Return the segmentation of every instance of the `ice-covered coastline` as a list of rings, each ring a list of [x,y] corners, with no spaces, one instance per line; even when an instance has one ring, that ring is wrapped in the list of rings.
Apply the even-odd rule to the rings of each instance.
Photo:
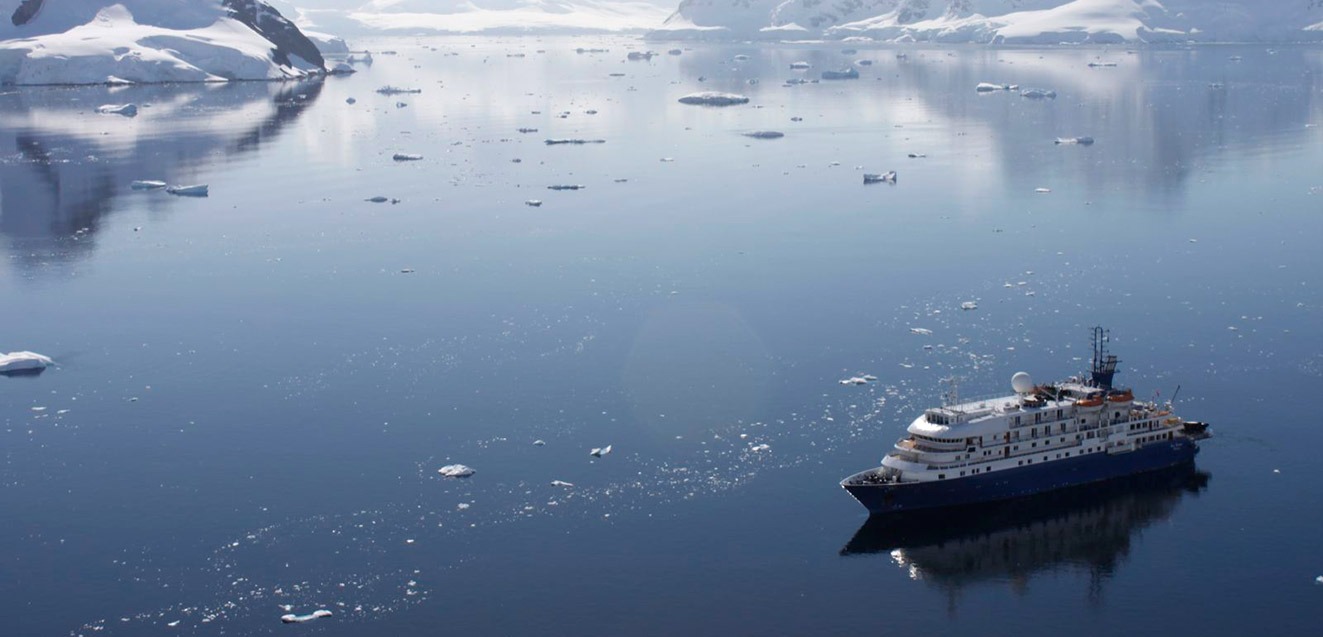
[[[0,84],[34,85],[57,84],[108,84],[293,79],[324,73],[325,63],[318,46],[267,3],[256,0],[218,0],[214,2],[195,2],[191,0],[59,0],[0,0]]]
[[[1198,42],[1323,42],[1323,5],[1309,0],[1225,0],[1214,4],[1197,0],[930,0],[861,0],[845,3],[811,3],[798,0],[684,0],[664,24],[646,35],[652,40],[850,40],[898,43],[911,42],[1039,45]]]

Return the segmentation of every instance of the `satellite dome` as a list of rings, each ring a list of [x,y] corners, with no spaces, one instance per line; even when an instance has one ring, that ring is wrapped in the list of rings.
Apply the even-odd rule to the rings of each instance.
[[[1016,393],[1023,394],[1031,392],[1034,388],[1034,384],[1030,375],[1025,372],[1017,372],[1012,376],[1011,381],[1012,388]]]

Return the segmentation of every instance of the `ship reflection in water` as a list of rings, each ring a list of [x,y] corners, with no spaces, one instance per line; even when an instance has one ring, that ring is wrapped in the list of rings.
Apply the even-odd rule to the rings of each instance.
[[[840,552],[844,556],[885,553],[913,579],[926,581],[950,594],[953,612],[957,592],[967,586],[983,582],[1008,581],[1019,591],[1034,574],[1066,568],[1086,569],[1090,575],[1089,599],[1098,600],[1103,585],[1129,553],[1132,539],[1141,530],[1171,515],[1185,494],[1198,494],[1206,488],[1211,476],[1189,463],[1161,471],[1008,502],[870,517]]]

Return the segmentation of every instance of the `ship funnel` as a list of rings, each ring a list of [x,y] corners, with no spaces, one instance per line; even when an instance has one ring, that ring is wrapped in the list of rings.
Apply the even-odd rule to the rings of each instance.
[[[1012,389],[1018,394],[1026,394],[1032,392],[1034,388],[1034,384],[1030,375],[1025,372],[1017,372],[1012,376],[1011,381]]]

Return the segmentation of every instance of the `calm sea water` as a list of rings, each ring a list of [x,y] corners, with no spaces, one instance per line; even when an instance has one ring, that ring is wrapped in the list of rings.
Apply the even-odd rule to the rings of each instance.
[[[1081,49],[882,48],[698,46],[647,61],[625,62],[629,39],[406,39],[368,43],[379,55],[356,75],[315,84],[5,89],[0,108],[0,351],[38,350],[61,364],[37,377],[0,379],[0,606],[5,635],[498,634],[680,635],[939,634],[1312,634],[1320,623],[1323,567],[1323,433],[1314,403],[1323,370],[1323,79],[1323,52],[1315,48]],[[938,402],[951,375],[965,396],[1001,392],[1018,369],[1048,380],[1084,370],[1091,325],[1110,326],[1124,381],[1144,397],[1176,398],[1181,415],[1214,423],[1196,470],[924,525],[878,526],[836,483],[875,463],[920,409]],[[737,91],[752,98],[747,106],[705,109],[675,102],[695,90]],[[207,199],[129,189],[135,178],[211,185]],[[855,81],[784,85],[858,59],[874,60]],[[973,91],[979,81],[1055,89],[1055,100]],[[278,617],[322,608],[335,615],[291,629]],[[139,103],[135,119],[94,113],[100,103]],[[469,480],[442,479],[435,469],[457,461],[477,469]],[[891,171],[898,183],[863,186],[861,173]],[[545,138],[605,139],[605,144],[545,146]],[[844,387],[837,380],[867,372],[877,383]],[[418,94],[377,95],[381,85],[421,89]],[[1054,145],[1065,136],[1092,136],[1094,145]],[[753,130],[784,131],[782,140],[749,139]]]

